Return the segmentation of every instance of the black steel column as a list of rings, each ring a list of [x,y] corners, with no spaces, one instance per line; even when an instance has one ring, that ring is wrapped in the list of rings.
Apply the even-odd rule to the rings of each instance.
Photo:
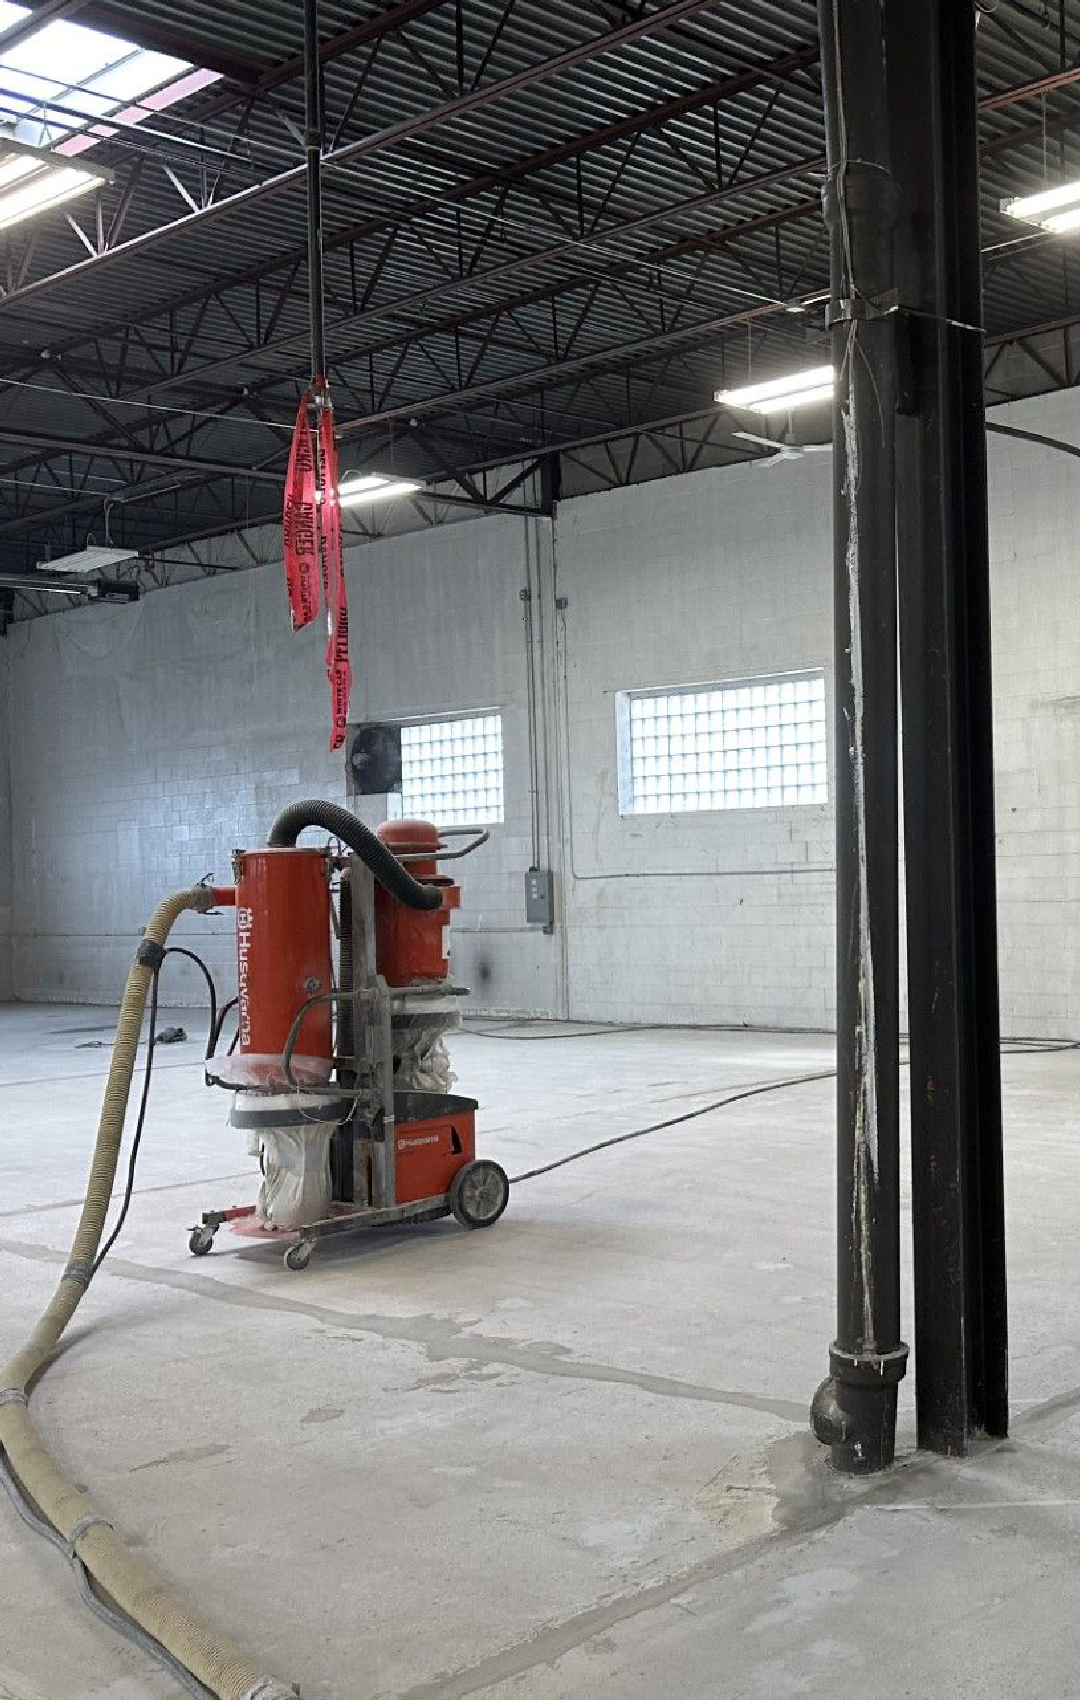
[[[309,314],[312,378],[326,377],[321,187],[321,164],[323,137],[322,106],[322,81],[318,29],[318,0],[304,0],[305,155],[307,178],[307,247]]]
[[[909,360],[898,430],[900,500],[899,567],[911,1063],[916,1395],[919,1445],[944,1453],[964,1453],[975,1432],[1007,1433],[1007,1338],[997,969],[989,596],[974,11],[946,0],[904,0],[889,37],[895,162],[900,186],[900,291]]]
[[[901,1341],[899,1300],[897,647],[894,454],[896,347],[893,306],[895,189],[891,176],[884,37],[886,0],[819,0],[829,173],[822,200],[831,243],[831,319],[836,388],[834,419],[834,565],[837,893],[838,1315],[828,1377],[814,1398],[813,1427],[838,1469],[855,1473],[885,1468],[893,1459],[897,1392],[908,1354]]]

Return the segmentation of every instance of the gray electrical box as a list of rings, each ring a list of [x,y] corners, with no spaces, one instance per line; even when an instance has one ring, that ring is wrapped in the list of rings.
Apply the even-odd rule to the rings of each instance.
[[[543,869],[529,869],[525,875],[526,917],[528,923],[541,925],[549,929],[554,926],[554,884],[552,871]]]

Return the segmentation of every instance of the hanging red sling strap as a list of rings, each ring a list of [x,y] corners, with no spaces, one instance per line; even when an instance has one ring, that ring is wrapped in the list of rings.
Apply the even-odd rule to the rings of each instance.
[[[331,752],[344,744],[348,719],[352,677],[349,650],[348,604],[343,562],[337,465],[332,404],[327,396],[319,414],[319,461],[321,478],[320,529],[323,585],[328,629],[326,664],[331,696]]]
[[[292,629],[297,630],[312,622],[318,610],[318,543],[317,482],[314,450],[309,422],[310,392],[305,391],[298,407],[286,473],[283,520],[283,549],[287,591]]]
[[[351,691],[347,596],[343,562],[333,409],[324,379],[317,379],[301,399],[297,414],[287,468],[283,520],[283,545],[287,593],[292,627],[297,631],[311,622],[318,611],[320,575],[328,630],[326,665],[331,697],[331,751],[340,748],[345,740]],[[318,413],[317,436],[313,442],[309,414],[314,399]]]

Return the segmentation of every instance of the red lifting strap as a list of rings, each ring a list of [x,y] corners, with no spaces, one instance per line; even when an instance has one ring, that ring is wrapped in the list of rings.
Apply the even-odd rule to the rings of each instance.
[[[287,466],[283,520],[283,544],[287,590],[292,628],[298,630],[310,623],[318,610],[318,539],[315,459],[309,423],[310,392],[304,392],[298,408]]]
[[[326,666],[330,687],[332,724],[330,751],[340,748],[345,739],[351,690],[347,594],[343,563],[337,466],[332,405],[328,398],[319,416],[319,438],[321,482],[321,540],[323,585],[328,629]]]
[[[317,379],[301,399],[297,413],[286,475],[283,522],[284,562],[291,623],[295,631],[310,623],[318,611],[320,574],[328,629],[326,665],[331,697],[331,752],[341,747],[345,740],[352,680],[349,650],[347,593],[344,575],[333,411],[324,379]],[[310,430],[310,408],[314,397],[319,396],[317,450]]]

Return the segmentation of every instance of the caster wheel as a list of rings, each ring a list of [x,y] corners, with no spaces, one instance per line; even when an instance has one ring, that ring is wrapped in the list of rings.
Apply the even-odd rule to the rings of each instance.
[[[203,1256],[208,1254],[212,1248],[214,1237],[214,1230],[202,1226],[192,1229],[189,1240],[189,1251],[194,1256]]]
[[[307,1267],[312,1255],[313,1246],[311,1241],[301,1240],[288,1248],[284,1254],[284,1261],[286,1268],[292,1271],[300,1271]]]
[[[496,1163],[487,1159],[479,1159],[465,1165],[454,1175],[449,1194],[449,1203],[452,1214],[461,1225],[471,1230],[493,1225],[502,1214],[509,1200],[510,1182],[504,1170]]]

